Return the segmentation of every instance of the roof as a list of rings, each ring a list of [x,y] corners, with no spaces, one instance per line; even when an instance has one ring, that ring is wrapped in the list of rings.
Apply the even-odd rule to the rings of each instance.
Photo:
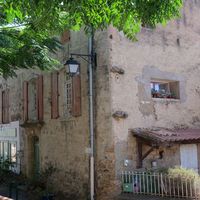
[[[152,130],[142,129],[132,129],[134,130],[130,130],[133,134],[136,137],[142,139],[146,141],[149,141],[155,144],[164,143],[200,143],[200,129],[183,129],[177,130],[159,129]]]

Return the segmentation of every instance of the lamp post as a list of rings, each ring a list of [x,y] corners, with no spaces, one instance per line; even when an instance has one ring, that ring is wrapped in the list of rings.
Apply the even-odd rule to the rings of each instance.
[[[71,56],[69,60],[68,59],[64,65],[68,68],[67,71],[69,71],[70,76],[74,76],[80,72],[80,63],[79,63],[75,60],[74,60],[73,56],[80,57],[88,63],[89,79],[89,120],[90,140],[90,200],[94,200],[94,148],[95,150],[94,141],[94,122],[93,103],[93,69],[95,65],[96,67],[96,55],[94,52],[93,45],[94,35],[92,30],[92,33],[88,40],[88,54],[78,54],[72,53],[70,54]]]

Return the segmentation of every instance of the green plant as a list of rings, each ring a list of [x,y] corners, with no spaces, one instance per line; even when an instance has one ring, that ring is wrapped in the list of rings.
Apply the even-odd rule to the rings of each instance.
[[[168,175],[172,176],[173,177],[178,177],[195,179],[200,179],[199,174],[197,172],[192,169],[188,169],[177,166],[174,167],[176,168],[169,168],[168,171]]]

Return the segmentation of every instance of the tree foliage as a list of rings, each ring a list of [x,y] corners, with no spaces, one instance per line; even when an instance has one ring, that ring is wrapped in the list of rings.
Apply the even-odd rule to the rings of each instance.
[[[0,74],[7,76],[13,76],[15,70],[21,68],[28,68],[37,66],[41,69],[47,69],[55,65],[58,62],[50,57],[49,51],[55,52],[57,48],[60,48],[59,42],[54,38],[52,36],[61,32],[66,29],[77,30],[84,26],[87,33],[90,27],[93,27],[94,30],[106,28],[108,25],[112,25],[119,30],[124,32],[127,37],[131,39],[135,39],[135,34],[139,32],[141,25],[146,25],[154,27],[159,23],[164,23],[173,18],[179,16],[182,4],[182,0],[22,0],[0,0]]]

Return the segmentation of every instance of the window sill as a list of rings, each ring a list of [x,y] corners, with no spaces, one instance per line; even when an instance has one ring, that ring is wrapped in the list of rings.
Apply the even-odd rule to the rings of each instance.
[[[69,117],[61,117],[60,120],[59,118],[60,122],[67,122],[74,121],[73,117],[71,116],[67,116]]]
[[[180,102],[180,99],[176,99],[164,98],[153,98],[152,97],[153,101],[158,102]]]
[[[28,127],[26,128],[31,127],[36,127],[41,128],[44,124],[44,122],[43,121],[35,120],[37,121],[32,121],[28,120],[30,121],[24,121],[24,122],[20,124],[20,126],[25,128]]]

